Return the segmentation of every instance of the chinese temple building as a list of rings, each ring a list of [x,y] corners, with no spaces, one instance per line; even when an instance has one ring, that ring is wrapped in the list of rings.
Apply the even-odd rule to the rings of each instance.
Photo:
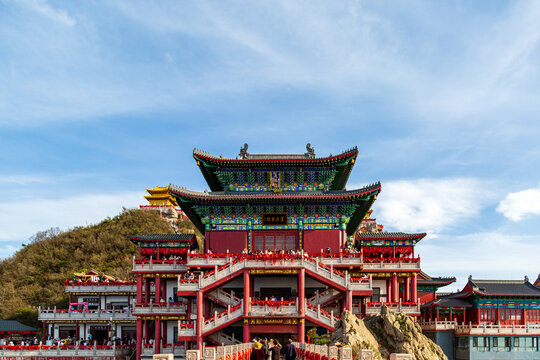
[[[112,276],[93,270],[83,273],[74,273],[73,280],[65,280],[65,291],[69,297],[69,305],[67,309],[47,308],[38,308],[38,320],[43,323],[43,336],[44,344],[50,345],[53,339],[63,339],[70,338],[80,343],[90,340],[94,343],[101,345],[105,345],[113,338],[123,339],[125,343],[129,339],[135,339],[136,333],[135,318],[132,314],[132,310],[136,296],[136,283],[128,281],[123,281]],[[49,338],[49,343],[45,342]]]
[[[38,329],[31,327],[14,320],[0,320],[0,346],[7,345],[11,343],[18,344],[22,341],[26,339],[35,337]]]
[[[540,359],[538,341],[540,334],[540,289],[531,284],[526,276],[524,280],[479,280],[469,277],[468,282],[460,292],[442,295],[432,301],[426,303],[422,306],[421,325],[424,333],[442,347],[449,359],[465,360],[482,359]]]
[[[198,192],[171,185],[167,190],[185,214],[204,236],[204,248],[197,249],[194,234],[127,236],[139,246],[139,257],[134,260],[133,271],[137,276],[137,301],[134,308],[137,316],[137,359],[154,353],[165,352],[179,354],[186,349],[201,349],[204,344],[232,344],[250,341],[254,337],[272,337],[282,341],[291,338],[304,343],[307,330],[314,328],[332,330],[342,311],[346,309],[362,317],[380,312],[383,302],[396,311],[421,316],[418,298],[420,259],[415,253],[415,245],[427,234],[386,233],[371,217],[370,209],[382,189],[379,182],[357,189],[345,189],[359,151],[355,147],[337,155],[317,157],[309,143],[304,154],[250,154],[245,144],[236,158],[215,156],[196,149],[193,156],[211,191]],[[155,285],[154,297],[148,290],[151,283]]]
[[[148,201],[148,205],[140,205],[140,208],[144,210],[157,211],[161,216],[167,220],[172,227],[176,229],[176,221],[185,217],[181,209],[179,208],[175,198],[169,193],[169,186],[160,187],[162,186],[158,186],[154,188],[147,188],[146,191],[150,194],[143,197]]]

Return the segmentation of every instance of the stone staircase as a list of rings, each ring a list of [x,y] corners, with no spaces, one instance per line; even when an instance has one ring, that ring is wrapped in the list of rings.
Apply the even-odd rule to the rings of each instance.
[[[309,274],[327,285],[343,291],[348,289],[353,290],[371,290],[371,282],[352,282],[348,274],[345,274],[333,268],[333,265],[327,266],[317,259],[305,256],[300,258],[273,261],[273,260],[264,261],[238,258],[234,259],[230,258],[228,262],[221,266],[215,265],[214,270],[192,281],[187,281],[179,278],[178,283],[178,287],[179,291],[211,291],[223,283],[235,277],[240,275],[242,270],[246,268],[253,269],[266,269],[270,267],[285,269],[289,268],[292,269],[304,268]]]
[[[318,325],[324,327],[329,330],[334,331],[334,325],[336,321],[340,320],[339,316],[334,315],[333,311],[330,313],[322,309],[320,305],[314,305],[306,301],[305,312],[306,319],[313,322]]]
[[[209,336],[209,339],[217,344],[222,345],[237,345],[242,343],[241,341],[237,339],[232,336],[230,336],[221,331],[219,331],[214,333]]]
[[[323,306],[330,303],[334,301],[342,295],[342,292],[340,292],[334,289],[330,288],[322,292],[318,292],[313,296],[307,299],[308,302],[316,306],[319,305]]]
[[[235,296],[231,293],[225,291],[220,288],[214,290],[209,293],[208,294],[208,298],[216,303],[226,307],[229,306],[233,307],[237,305],[241,302],[241,299]]]

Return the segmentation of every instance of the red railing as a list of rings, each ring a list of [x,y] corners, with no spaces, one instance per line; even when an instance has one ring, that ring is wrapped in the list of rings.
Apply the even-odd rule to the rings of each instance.
[[[309,308],[315,311],[319,311],[320,309],[320,313],[324,315],[329,318],[330,318],[332,314],[323,309],[316,306],[308,302],[306,302],[308,308]],[[340,318],[334,314],[334,319],[335,319],[339,320]]]
[[[164,260],[148,259],[135,259],[135,264],[155,264],[160,265],[164,264],[168,265],[177,264],[185,264],[187,260],[183,259],[168,259]]]
[[[389,307],[395,308],[393,307],[398,307],[400,304],[399,302],[368,302],[367,305],[369,307],[381,307],[383,304]],[[401,302],[401,307],[402,306],[417,306],[417,303],[415,302]]]
[[[56,349],[65,350],[73,350],[78,349],[82,350],[87,349],[110,350],[114,348],[119,349],[124,349],[133,347],[135,345],[115,345],[117,346],[109,345],[48,345],[5,345],[0,347],[1,350],[16,351],[24,350],[28,351],[47,350],[58,350]]]
[[[219,319],[229,314],[229,309],[226,310],[222,312],[217,314],[216,314],[205,320],[205,324],[209,324],[210,323],[215,319]],[[231,308],[230,309],[230,313],[231,313],[241,308],[242,304],[241,303]]]
[[[65,286],[124,286],[124,285],[128,286],[132,286],[138,284],[134,281],[118,282],[80,282],[65,280],[64,282]]]

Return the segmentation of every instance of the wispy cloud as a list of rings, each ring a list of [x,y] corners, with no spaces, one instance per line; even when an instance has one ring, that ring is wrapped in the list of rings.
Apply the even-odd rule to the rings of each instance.
[[[49,4],[46,0],[14,0],[19,4],[26,7],[31,10],[36,12],[54,21],[61,23],[70,27],[73,27],[76,23],[75,19],[70,16],[67,11],[63,9],[55,8]]]
[[[478,214],[492,195],[484,183],[476,179],[468,178],[447,178],[443,179],[426,179],[391,181],[383,183],[383,190],[374,207],[377,219],[388,228],[398,231],[426,232],[433,236],[435,236],[444,230],[448,230],[460,222]]]
[[[540,215],[540,183],[538,187],[510,193],[500,202],[496,210],[507,218],[513,221],[519,221],[529,216]]]
[[[425,239],[418,244],[417,250],[422,260],[422,269],[430,275],[439,276],[456,276],[458,280],[456,285],[451,285],[450,290],[455,291],[455,287],[462,288],[466,281],[469,274],[478,279],[523,279],[526,274],[533,280],[537,275],[538,254],[540,250],[540,244],[536,235],[519,235],[503,231],[495,230],[496,231],[473,233],[462,235],[442,235],[436,242]],[[443,288],[442,291],[450,291]]]
[[[0,203],[0,242],[23,242],[37,232],[53,227],[58,227],[64,230],[77,226],[82,226],[96,223],[109,216],[114,216],[121,212],[123,207],[130,208],[136,207],[144,202],[143,192],[127,192],[123,193],[101,194],[87,194],[76,196],[52,199],[36,199],[31,201],[9,202]]]

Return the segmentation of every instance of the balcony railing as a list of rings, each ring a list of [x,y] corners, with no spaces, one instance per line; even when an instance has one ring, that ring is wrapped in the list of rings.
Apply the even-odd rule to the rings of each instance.
[[[419,322],[419,324],[424,331],[449,330],[454,330],[457,325],[457,321],[422,321],[424,322]]]
[[[57,321],[66,320],[102,320],[127,321],[136,320],[129,309],[125,310],[74,310],[50,308],[44,309],[38,308],[38,321],[57,320]]]
[[[297,300],[287,301],[279,300],[275,301],[269,300],[252,300],[250,303],[250,316],[294,316],[298,315],[298,309]]]
[[[34,345],[26,346],[22,345],[16,346],[0,346],[0,356],[3,358],[23,358],[28,359],[36,357],[52,358],[61,357],[65,358],[74,357],[91,357],[108,358],[113,359],[120,356],[125,356],[134,350],[134,345],[106,345],[80,346],[76,345],[64,346]]]
[[[380,314],[383,304],[387,306],[391,310],[398,313],[414,314],[415,315],[420,314],[420,303],[408,302],[403,302],[368,302],[366,308],[366,315]]]
[[[182,259],[161,260],[149,259],[136,259],[133,256],[132,265],[132,272],[151,272],[155,271],[170,272],[183,272],[187,270],[186,261]]]
[[[470,324],[458,324],[455,328],[456,334],[465,335],[501,335],[505,334],[514,335],[540,335],[540,324],[512,325],[490,324],[475,325],[468,323]]]
[[[90,282],[85,283],[81,282],[75,282],[65,281],[65,291],[69,293],[109,293],[113,292],[132,293],[136,293],[136,282]]]
[[[133,315],[152,314],[185,314],[187,310],[187,303],[181,303],[161,302],[159,303],[135,303],[133,310]]]
[[[278,262],[295,260],[304,258],[308,258],[319,262],[327,266],[356,266],[363,265],[365,269],[375,270],[378,269],[386,269],[415,270],[420,269],[420,257],[378,258],[366,258],[360,253],[323,253],[277,254],[239,254],[227,253],[225,254],[188,254],[187,265],[191,267],[210,266],[221,266],[232,260],[241,259]]]

